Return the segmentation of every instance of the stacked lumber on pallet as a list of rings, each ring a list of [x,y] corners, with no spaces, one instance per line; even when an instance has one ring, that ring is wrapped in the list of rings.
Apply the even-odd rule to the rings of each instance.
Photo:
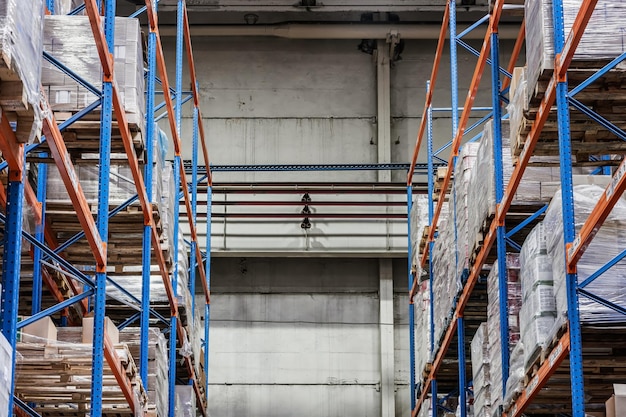
[[[44,416],[85,416],[89,414],[93,358],[92,345],[88,343],[78,343],[88,336],[80,327],[66,330],[45,333],[45,337],[31,335],[16,346],[20,355],[17,360],[15,394],[23,401],[34,404],[34,409]],[[134,415],[116,380],[107,362],[105,363],[103,378],[103,415],[126,416]],[[114,342],[116,354],[120,359],[122,368],[131,382],[134,394],[134,407],[142,415],[147,402],[147,396],[132,355],[127,345]]]
[[[414,298],[415,318],[415,338],[416,342],[415,346],[416,370],[418,373],[418,379],[421,371],[421,377],[426,378],[430,370],[429,368],[432,363],[432,359],[431,342],[432,338],[430,324],[431,320],[430,315],[431,310],[430,293],[430,284],[429,280],[425,280],[418,284],[417,291]]]
[[[44,0],[0,0],[0,104],[3,116],[7,116],[11,122],[16,122],[16,137],[19,142],[34,143],[40,136],[42,124],[42,117],[40,103],[40,89],[39,85],[41,73],[42,37],[42,23],[44,15]]]

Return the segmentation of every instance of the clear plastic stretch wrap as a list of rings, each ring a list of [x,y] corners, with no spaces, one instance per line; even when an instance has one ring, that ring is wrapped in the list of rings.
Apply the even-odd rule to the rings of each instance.
[[[159,329],[150,327],[149,332],[148,365],[148,381],[144,381],[144,385],[147,389],[148,403],[148,407],[155,405],[158,416],[163,416],[167,414],[168,406],[168,394],[169,368],[168,347],[167,340]],[[140,339],[140,328],[136,327],[128,327],[120,331],[119,336],[121,343],[125,343],[133,357],[139,360],[141,344]]]
[[[491,400],[492,410],[496,410],[502,403],[502,360],[501,353],[500,312],[499,283],[498,263],[495,262],[487,278],[487,291],[488,295],[487,314],[487,329],[489,345],[491,385]],[[519,318],[522,298],[519,272],[520,268],[519,255],[508,253],[506,262],[507,270],[508,309],[509,351],[513,349],[520,339],[520,331]]]
[[[411,257],[413,265],[419,265],[419,248],[424,228],[428,225],[428,215],[429,205],[428,196],[424,195],[417,195],[413,201],[410,214],[411,226],[410,235],[411,239],[412,251]]]
[[[474,412],[476,416],[491,417],[491,386],[489,344],[487,323],[481,323],[474,336],[471,343],[471,359],[473,379],[474,395]]]
[[[416,342],[415,346],[416,370],[418,374],[425,369],[427,363],[432,363],[430,322],[430,284],[428,279],[419,284],[414,300],[415,316],[415,338]]]
[[[515,68],[514,74],[511,82],[509,95],[510,99],[507,109],[509,115],[510,131],[510,135],[509,139],[511,149],[513,154],[514,149],[517,145],[519,132],[525,119],[524,114],[528,107],[526,71],[526,67],[521,68]]]
[[[599,0],[591,17],[574,55],[573,61],[583,61],[606,60],[615,58],[625,51],[626,24],[623,17],[626,13],[626,2],[611,0]],[[550,70],[554,69],[554,48],[552,4],[552,0],[526,0],[525,5],[526,27],[526,52],[528,71],[528,92],[532,96],[537,81],[546,69]],[[563,0],[563,6],[564,28],[566,37],[570,30],[584,0]]]
[[[0,334],[0,411],[0,416],[4,417],[8,416],[8,408],[9,410],[8,402],[11,395],[13,395],[11,388],[13,356],[13,350],[10,344],[2,334]]]
[[[175,398],[176,410],[175,416],[179,417],[196,417],[196,399],[194,391],[192,385],[176,385],[175,390],[176,400]]]
[[[493,121],[489,121],[485,125],[479,148],[475,167],[469,187],[469,235],[471,243],[478,236],[486,219],[495,213],[495,178],[493,136]],[[550,167],[530,166],[526,170],[513,199],[513,204],[519,205],[549,202],[552,196],[542,191],[546,188],[551,192],[560,181],[559,167]],[[514,168],[510,148],[509,120],[502,120],[502,151],[503,173],[503,187],[507,186]],[[547,163],[555,158],[545,158]]]
[[[417,417],[432,417],[431,400],[430,398],[425,398],[423,402]]]
[[[525,377],[524,354],[524,345],[522,341],[520,341],[513,350],[510,355],[509,376],[507,380],[506,391],[504,402],[504,409],[508,410],[512,404],[513,400],[517,398],[524,388]]]
[[[174,183],[173,169],[170,164],[166,164],[162,173],[162,195],[160,203],[160,208],[161,222],[163,230],[162,235],[162,245],[167,248],[173,248],[174,236],[174,206],[176,202],[176,194],[177,194]],[[169,258],[173,259],[171,252]]]
[[[580,284],[626,248],[626,201],[621,197],[577,264],[578,278]],[[547,211],[544,222],[547,236],[547,248],[551,259],[557,310],[561,318],[565,317],[567,312],[567,304],[565,276],[562,209],[561,204],[561,192],[557,191]],[[626,293],[623,289],[626,285],[626,260],[623,259],[587,286],[585,290],[610,302],[620,306],[626,305]],[[599,325],[622,324],[626,322],[625,316],[611,309],[580,295],[579,300],[580,319],[582,323]],[[576,185],[573,191],[576,232],[578,232],[601,197],[605,188],[595,185]]]
[[[102,70],[88,16],[73,16],[51,15],[44,18],[44,49],[93,86],[100,90],[102,82]],[[143,52],[139,21],[133,18],[115,17],[114,69],[116,82],[120,92],[129,123],[138,126],[142,129],[144,123],[145,101],[144,95],[145,91],[143,72]],[[47,91],[51,108],[60,111],[79,111],[93,102],[97,97],[49,62],[44,61],[41,82]]]
[[[553,287],[553,277],[550,257],[547,250],[547,240],[546,229],[543,223],[539,223],[531,232],[524,243],[520,255],[523,302],[520,316],[521,332],[521,337],[524,344],[524,362],[526,366],[531,365],[541,351],[545,348],[545,344],[552,335],[556,316],[556,308]]]
[[[460,279],[463,271],[469,267],[469,257],[471,249],[469,239],[469,200],[468,195],[469,187],[479,147],[479,143],[466,143],[462,148],[456,162],[454,173],[453,189],[455,201],[456,217],[455,217],[457,233],[457,249],[459,253],[459,257],[457,267],[457,279]]]
[[[435,351],[438,350],[440,340],[447,327],[452,316],[452,310],[455,296],[460,290],[458,282],[456,278],[456,256],[457,258],[453,222],[449,219],[439,222],[439,234],[435,242],[433,253],[433,269],[434,273],[433,282],[434,303]],[[445,208],[449,202],[444,204]]]
[[[9,69],[3,78],[3,96],[3,111],[24,111],[30,109],[33,113],[32,124],[29,118],[27,127],[18,122],[18,140],[31,143],[37,139],[41,130],[42,118],[40,107],[40,85],[43,44],[42,39],[42,23],[44,15],[44,0],[0,0],[0,46],[2,57],[1,67]]]

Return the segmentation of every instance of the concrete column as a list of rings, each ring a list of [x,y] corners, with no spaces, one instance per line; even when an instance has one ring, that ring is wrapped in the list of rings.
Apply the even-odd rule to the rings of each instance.
[[[385,40],[378,40],[376,54],[377,76],[377,125],[378,129],[377,138],[378,163],[391,163],[391,137],[390,80],[390,50],[389,43]],[[378,181],[383,182],[391,182],[391,171],[378,171]]]
[[[391,259],[379,259],[379,266],[380,279],[379,296],[380,300],[379,315],[380,340],[381,398],[381,417],[395,417],[395,383],[394,378],[395,374],[394,369],[394,324],[393,301],[393,271]]]

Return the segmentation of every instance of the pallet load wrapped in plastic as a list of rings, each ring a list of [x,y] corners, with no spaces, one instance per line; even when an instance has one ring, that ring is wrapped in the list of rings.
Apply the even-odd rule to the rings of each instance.
[[[156,410],[156,416],[167,416],[168,406],[168,392],[169,370],[168,343],[162,332],[156,328],[150,328],[148,333],[149,337],[148,360],[148,381],[143,382],[147,389],[148,405],[147,403],[148,412],[153,406]],[[125,343],[128,347],[130,352],[137,362],[139,361],[141,344],[140,333],[140,328],[136,327],[127,327],[119,332],[120,342]]]
[[[513,401],[520,395],[524,387],[525,380],[524,351],[524,345],[521,339],[516,345],[510,354],[509,363],[509,375],[506,386],[506,393],[503,401],[504,411],[508,410],[512,405]]]
[[[416,370],[418,375],[425,370],[428,363],[432,363],[431,341],[430,316],[431,307],[430,298],[430,283],[428,279],[419,284],[414,300],[415,312],[415,338],[416,342],[415,346]]]
[[[432,417],[431,399],[429,398],[425,398],[423,402],[417,417]]]
[[[523,300],[520,318],[522,334],[521,335],[524,346],[524,363],[525,369],[532,365],[544,348],[551,337],[556,317],[556,307],[553,289],[552,261],[548,253],[547,240],[548,236],[544,223],[539,223],[530,233],[524,243],[520,254],[522,293]]]
[[[196,398],[192,385],[176,385],[175,390],[176,399],[175,400],[176,408],[175,417],[196,417]]]
[[[479,143],[466,143],[461,150],[455,166],[454,172],[453,191],[454,193],[456,217],[455,215],[457,239],[457,249],[459,253],[456,276],[460,280],[464,271],[469,268],[469,260],[471,247],[469,241],[469,200],[468,196],[469,184],[471,180],[479,146]]]
[[[102,82],[102,69],[88,17],[80,16],[48,15],[44,20],[44,50],[60,61],[93,86],[98,89]],[[145,106],[145,97],[143,51],[139,20],[132,18],[116,17],[115,22],[114,67],[116,81],[129,124],[137,127],[143,132]],[[79,111],[98,99],[94,94],[65,74],[52,64],[44,60],[41,83],[47,91],[52,110],[74,112]]]
[[[420,244],[424,229],[428,224],[429,204],[427,195],[417,195],[413,201],[410,214],[411,229],[410,232],[412,251],[411,257],[413,265],[418,266],[420,263],[419,254],[420,256]]]
[[[476,164],[469,187],[469,236],[470,242],[481,242],[481,237],[494,214],[496,205],[493,128],[493,120],[485,124],[477,155]],[[531,206],[550,201],[552,197],[551,193],[560,182],[560,175],[558,167],[544,166],[528,166],[513,199],[513,205]],[[510,150],[510,125],[508,120],[502,120],[502,146],[503,186],[506,187],[513,171],[514,166]],[[537,160],[546,164],[553,163],[556,159],[549,157],[543,157]],[[544,192],[549,189],[549,193]]]
[[[489,343],[487,327],[487,323],[483,322],[479,327],[471,343],[471,358],[473,382],[474,394],[474,415],[477,417],[491,417],[491,387],[490,364]]]
[[[524,130],[526,126],[525,113],[528,109],[528,103],[526,67],[515,67],[511,81],[509,97],[511,97],[507,106],[507,111],[509,115],[510,131],[510,136],[509,138],[512,156],[516,154],[516,147],[521,146],[525,138],[520,138],[520,132]]]
[[[502,404],[502,383],[502,353],[500,311],[499,282],[498,263],[495,261],[487,279],[487,292],[488,296],[487,315],[487,336],[489,344],[491,387],[491,408],[495,413]],[[507,272],[508,314],[509,352],[513,349],[520,339],[520,330],[519,319],[521,304],[521,290],[519,274],[520,265],[518,255],[509,253],[506,257]]]
[[[11,383],[13,376],[13,350],[10,344],[2,334],[0,334],[0,416],[4,417],[8,416],[9,407],[8,405],[9,399],[13,394],[11,390]]]
[[[33,143],[39,138],[42,125],[42,117],[40,105],[40,85],[43,44],[42,22],[44,15],[44,0],[0,0],[0,50],[2,58],[0,64],[0,78],[2,85],[0,93],[0,104],[2,108],[2,113],[7,115],[11,121],[17,122],[16,137],[19,142]]]
[[[573,57],[573,66],[578,61],[593,61],[613,59],[625,51],[622,33],[626,27],[623,17],[626,13],[626,3],[622,1],[599,0],[596,6]],[[554,45],[553,12],[552,0],[526,0],[525,5],[526,27],[526,52],[528,72],[527,76],[529,101],[535,93],[535,86],[538,80],[545,74],[546,70],[551,73],[554,68]],[[563,20],[565,35],[569,34],[583,0],[563,0]],[[598,68],[604,65],[597,62]]]
[[[620,198],[577,264],[578,282],[582,283],[626,248],[626,200]],[[566,275],[564,260],[563,226],[561,193],[559,190],[555,195],[547,211],[544,221],[546,232],[548,253],[551,257],[557,310],[560,324],[567,316]],[[626,306],[626,294],[623,289],[626,285],[626,260],[622,259],[583,289],[618,306]],[[580,294],[579,296],[579,315],[582,323],[596,325],[613,325],[626,323],[625,316]],[[578,185],[573,188],[576,232],[578,232],[603,194],[605,188],[595,185]]]
[[[456,264],[457,254],[456,252],[454,224],[450,219],[440,222],[439,235],[435,242],[433,253],[433,265],[434,277],[433,292],[435,301],[434,305],[435,351],[438,350],[440,340],[448,325],[452,316],[453,310],[454,300],[457,294],[461,290],[456,275]],[[443,205],[448,205],[449,202]]]

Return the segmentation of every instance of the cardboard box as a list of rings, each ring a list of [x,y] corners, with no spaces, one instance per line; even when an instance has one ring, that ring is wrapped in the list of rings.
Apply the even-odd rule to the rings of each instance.
[[[18,341],[29,343],[47,343],[47,341],[57,341],[57,329],[50,317],[45,317],[22,328],[18,333]],[[26,316],[21,318],[23,320],[30,316]]]
[[[93,340],[94,317],[84,317],[83,320],[82,343],[87,343],[91,344]],[[119,344],[119,331],[113,322],[107,317],[105,317],[105,327],[106,333],[109,337],[110,341],[114,344]]]
[[[606,401],[606,417],[626,417],[626,384],[614,384],[614,393],[609,400]]]

